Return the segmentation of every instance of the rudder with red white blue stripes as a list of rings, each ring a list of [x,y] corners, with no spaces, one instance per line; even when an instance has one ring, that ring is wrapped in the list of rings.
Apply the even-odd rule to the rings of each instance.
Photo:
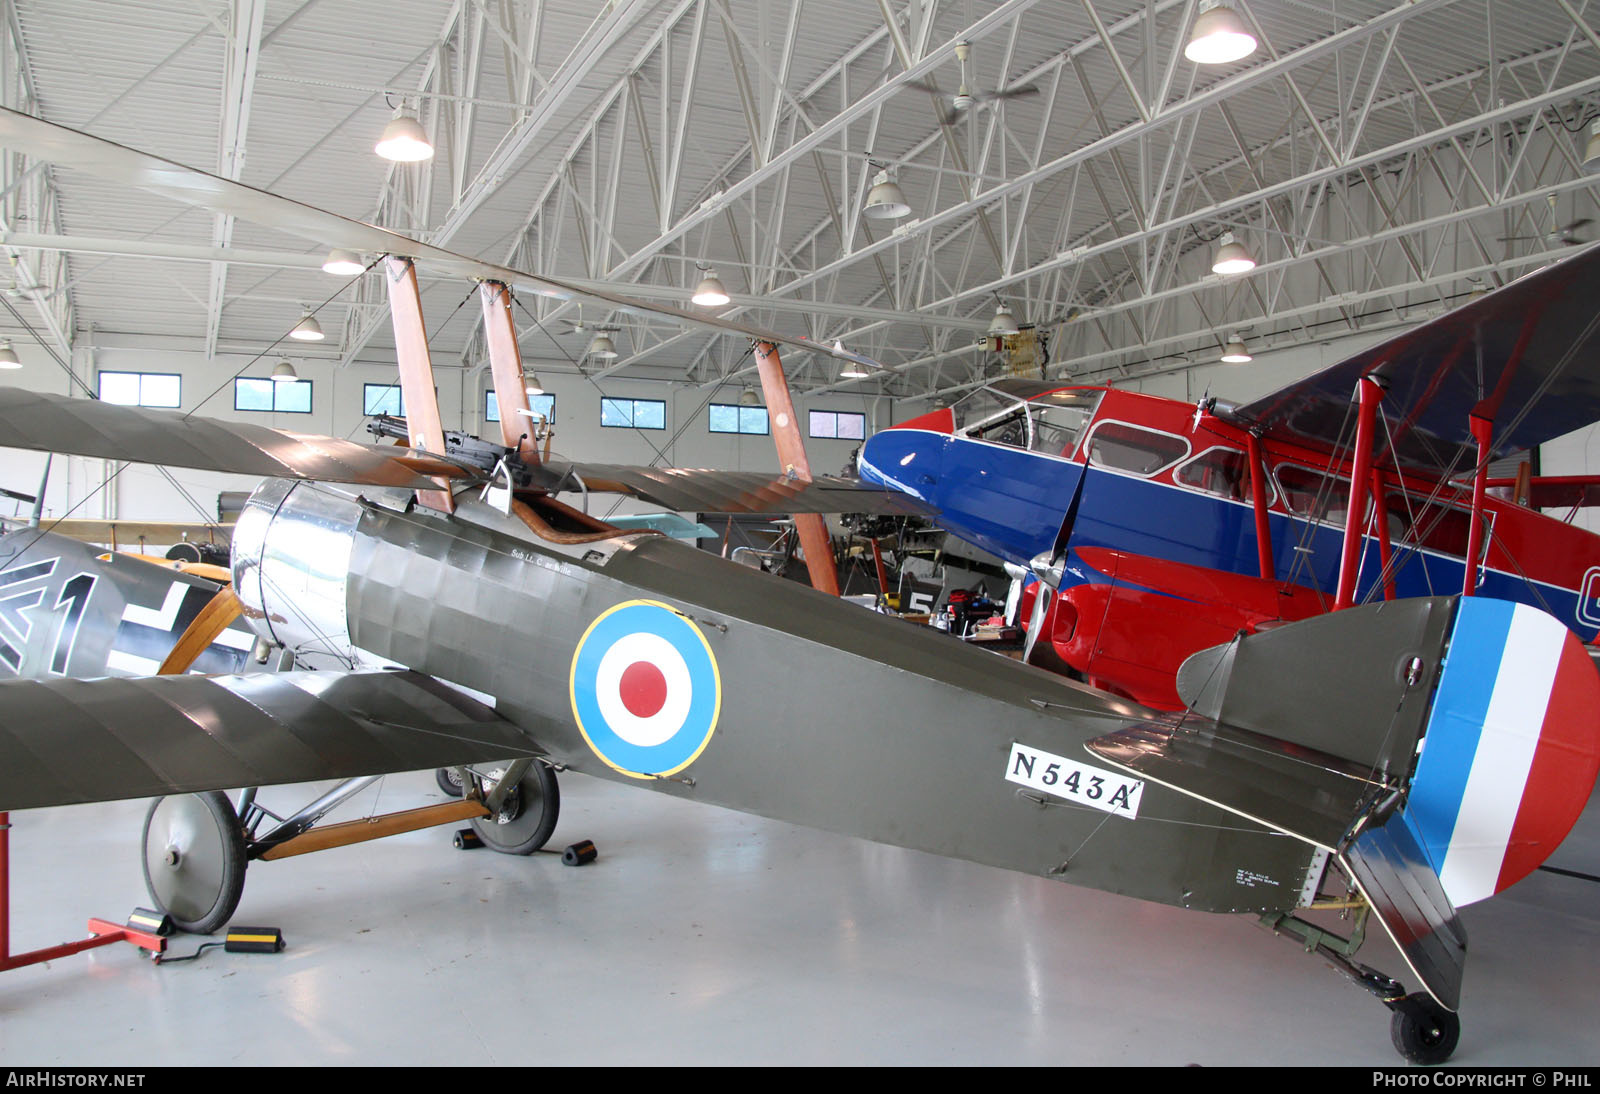
[[[1559,845],[1585,807],[1600,769],[1600,677],[1580,640],[1557,619],[1530,606],[1486,598],[1463,597],[1459,606],[1403,817],[1428,855],[1451,902],[1458,907],[1493,895],[1530,873]]]

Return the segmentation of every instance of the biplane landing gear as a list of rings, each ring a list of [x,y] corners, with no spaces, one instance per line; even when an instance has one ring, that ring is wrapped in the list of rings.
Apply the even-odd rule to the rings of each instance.
[[[1395,1048],[1411,1063],[1421,1065],[1436,1065],[1445,1062],[1452,1054],[1458,1042],[1460,1031],[1459,1016],[1441,1006],[1425,993],[1415,993],[1387,1002],[1392,1011],[1391,1036]]]
[[[151,898],[179,929],[192,933],[211,934],[224,925],[236,909],[242,894],[247,862],[244,834],[237,814],[225,793],[213,792],[155,798],[147,813],[142,835],[144,876]]]
[[[556,773],[548,765],[534,761],[505,799],[498,813],[491,817],[470,819],[470,824],[487,847],[504,854],[529,855],[543,847],[553,833],[559,816],[560,798]]]
[[[435,770],[436,783],[441,791],[448,796],[458,798],[462,796],[463,789],[461,769],[456,767],[443,767]]]

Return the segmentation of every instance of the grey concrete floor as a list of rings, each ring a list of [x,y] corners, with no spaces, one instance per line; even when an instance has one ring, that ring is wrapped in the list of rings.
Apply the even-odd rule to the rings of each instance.
[[[127,944],[0,974],[0,1065],[323,1064],[1144,1064],[1395,1065],[1386,1009],[1314,958],[1241,918],[1192,913],[771,822],[569,774],[563,778],[563,817],[551,847],[591,837],[602,857],[585,868],[566,868],[550,853],[526,859],[452,849],[447,828],[251,867],[236,922],[281,927],[290,946],[275,956],[209,952],[193,963],[156,966]],[[1600,1065],[1600,884],[1542,872],[1502,896],[1463,911],[1470,939],[1459,1065]],[[147,901],[137,858],[144,802],[17,813],[12,819],[12,953],[77,938],[89,915],[117,920]],[[352,803],[357,814],[440,801],[429,773],[391,778]],[[1600,828],[1595,803],[1552,863],[1600,874]],[[1370,940],[1361,959],[1394,974],[1402,966],[1386,940]],[[310,800],[305,787],[263,792],[279,813]],[[197,940],[180,936],[171,952],[190,952]]]

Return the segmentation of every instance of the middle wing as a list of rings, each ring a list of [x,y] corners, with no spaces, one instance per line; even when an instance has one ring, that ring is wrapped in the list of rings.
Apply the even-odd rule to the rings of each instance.
[[[877,515],[930,515],[935,510],[907,494],[840,477],[822,476],[808,482],[766,473],[558,462],[548,465],[548,471],[563,477],[571,470],[589,491],[626,494],[680,512],[735,513],[871,513]]]

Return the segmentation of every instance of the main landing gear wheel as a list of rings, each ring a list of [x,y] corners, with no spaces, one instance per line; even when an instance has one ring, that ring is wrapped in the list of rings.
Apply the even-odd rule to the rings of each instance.
[[[147,813],[142,836],[144,877],[150,897],[181,931],[209,935],[224,925],[234,913],[242,894],[247,863],[243,832],[235,810],[226,795],[216,792],[155,798]]]
[[[1436,1065],[1445,1062],[1452,1054],[1458,1042],[1460,1031],[1459,1015],[1445,1009],[1425,993],[1414,993],[1392,1004],[1391,1037],[1395,1048],[1411,1063],[1421,1065]]]
[[[500,853],[518,855],[529,855],[543,847],[553,833],[558,819],[560,803],[559,789],[555,772],[547,765],[535,761],[506,799],[498,816],[471,819],[471,825],[486,846]]]

